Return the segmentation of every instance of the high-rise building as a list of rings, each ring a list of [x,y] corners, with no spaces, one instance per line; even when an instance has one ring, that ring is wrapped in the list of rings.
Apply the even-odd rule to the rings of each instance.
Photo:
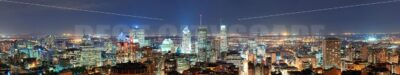
[[[336,38],[326,38],[323,42],[322,46],[323,50],[323,64],[324,68],[330,68],[332,67],[341,68],[340,51],[340,43],[341,45],[340,39]]]
[[[266,45],[259,45],[257,48],[257,55],[256,53],[257,60],[256,58],[258,64],[259,63],[263,63],[261,62],[265,61],[266,57],[265,56],[266,51],[264,51],[268,48],[267,47]]]
[[[82,44],[85,46],[89,46],[93,45],[92,36],[85,34],[84,36],[83,34],[82,40]]]
[[[316,51],[315,57],[317,61],[316,64],[315,68],[316,67],[320,67],[323,66],[323,55],[321,50],[317,50],[319,51]]]
[[[103,58],[102,60],[104,61],[104,65],[115,65],[116,63],[116,56],[117,50],[116,52],[116,47],[112,42],[111,40],[106,40],[104,43],[104,48],[105,50],[101,52],[102,58]]]
[[[77,58],[79,63],[78,66],[102,66],[103,64],[101,55],[101,51],[94,48],[88,48],[84,47],[86,48],[82,48],[82,50],[79,54],[79,58]]]
[[[192,47],[191,38],[191,34],[189,29],[187,25],[183,30],[182,33],[183,31],[182,40],[181,47],[182,53],[187,54],[191,54],[192,52]]]
[[[221,47],[220,52],[224,52],[228,51],[228,41],[227,37],[226,26],[225,25],[221,25],[220,30],[220,37],[219,35],[220,39],[221,44],[220,42],[220,49]]]
[[[221,47],[220,49],[220,38],[217,38],[213,39],[211,44],[212,48],[211,47],[212,53],[211,52],[212,56],[210,58],[210,62],[215,62],[219,59],[217,58],[220,58],[220,53],[221,55],[220,51]]]
[[[56,39],[54,35],[48,35],[45,40],[45,44],[44,45],[48,48],[54,48],[55,46],[55,39]]]
[[[134,43],[139,43],[140,45],[140,47],[147,46],[149,45],[146,44],[145,37],[145,33],[144,29],[140,28],[137,26],[135,26],[135,27],[131,29],[130,34],[130,41]]]
[[[360,50],[360,59],[363,61],[367,61],[368,59],[369,53],[368,46],[364,44],[363,44]]]
[[[377,54],[373,55],[376,57],[374,57],[375,59],[375,63],[385,63],[389,61],[388,52],[387,48],[375,48],[374,51],[376,52],[373,52]]]
[[[198,43],[199,46],[197,46],[199,50],[200,49],[208,47],[206,46],[207,44],[206,45],[207,41],[207,36],[208,32],[207,27],[203,26],[200,26],[198,29],[197,39]]]
[[[203,26],[201,26],[198,28],[197,41],[197,46],[196,46],[198,50],[198,58],[200,62],[207,62],[208,60],[211,56],[209,55],[211,52],[211,51],[208,46],[208,39],[206,38],[208,38],[207,34],[208,36],[208,31],[207,27]]]

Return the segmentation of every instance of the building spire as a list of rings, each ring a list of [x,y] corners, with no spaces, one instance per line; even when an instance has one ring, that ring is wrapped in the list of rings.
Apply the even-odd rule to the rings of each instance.
[[[202,14],[200,14],[199,17],[200,17],[199,22],[200,22],[200,26],[202,26]]]

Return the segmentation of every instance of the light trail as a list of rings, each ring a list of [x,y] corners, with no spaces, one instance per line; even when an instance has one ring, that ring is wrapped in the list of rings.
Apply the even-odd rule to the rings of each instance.
[[[256,19],[260,19],[272,17],[283,16],[291,15],[300,14],[315,12],[327,11],[332,10],[342,9],[349,8],[357,7],[368,6],[373,5],[386,4],[391,3],[400,2],[400,0],[392,0],[388,1],[383,1],[371,3],[360,4],[352,5],[341,6],[326,8],[317,9],[307,10],[301,11],[291,12],[281,13],[269,15],[262,16],[250,17],[244,18],[240,18],[237,20],[241,21],[252,20]]]
[[[124,14],[109,12],[101,11],[91,10],[83,9],[73,8],[65,7],[50,5],[40,4],[34,3],[22,2],[18,1],[4,0],[0,0],[0,2],[9,3],[18,4],[25,5],[38,6],[42,7],[53,8],[67,10],[79,11],[83,12],[96,13],[110,15],[122,16],[127,17],[142,19],[152,20],[156,20],[160,21],[164,19],[159,18],[147,17],[143,16],[139,16]]]

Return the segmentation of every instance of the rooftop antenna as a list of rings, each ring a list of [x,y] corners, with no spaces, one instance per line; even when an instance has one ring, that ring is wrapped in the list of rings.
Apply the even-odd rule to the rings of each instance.
[[[200,16],[200,26],[202,26],[202,14],[198,15]]]

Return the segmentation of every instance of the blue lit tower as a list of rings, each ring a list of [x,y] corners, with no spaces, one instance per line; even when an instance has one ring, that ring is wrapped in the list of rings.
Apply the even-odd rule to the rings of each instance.
[[[183,29],[182,33],[183,32],[182,38],[181,49],[182,51],[181,52],[185,54],[191,54],[192,53],[191,40],[191,34],[189,28],[188,30],[188,26],[187,26]]]

